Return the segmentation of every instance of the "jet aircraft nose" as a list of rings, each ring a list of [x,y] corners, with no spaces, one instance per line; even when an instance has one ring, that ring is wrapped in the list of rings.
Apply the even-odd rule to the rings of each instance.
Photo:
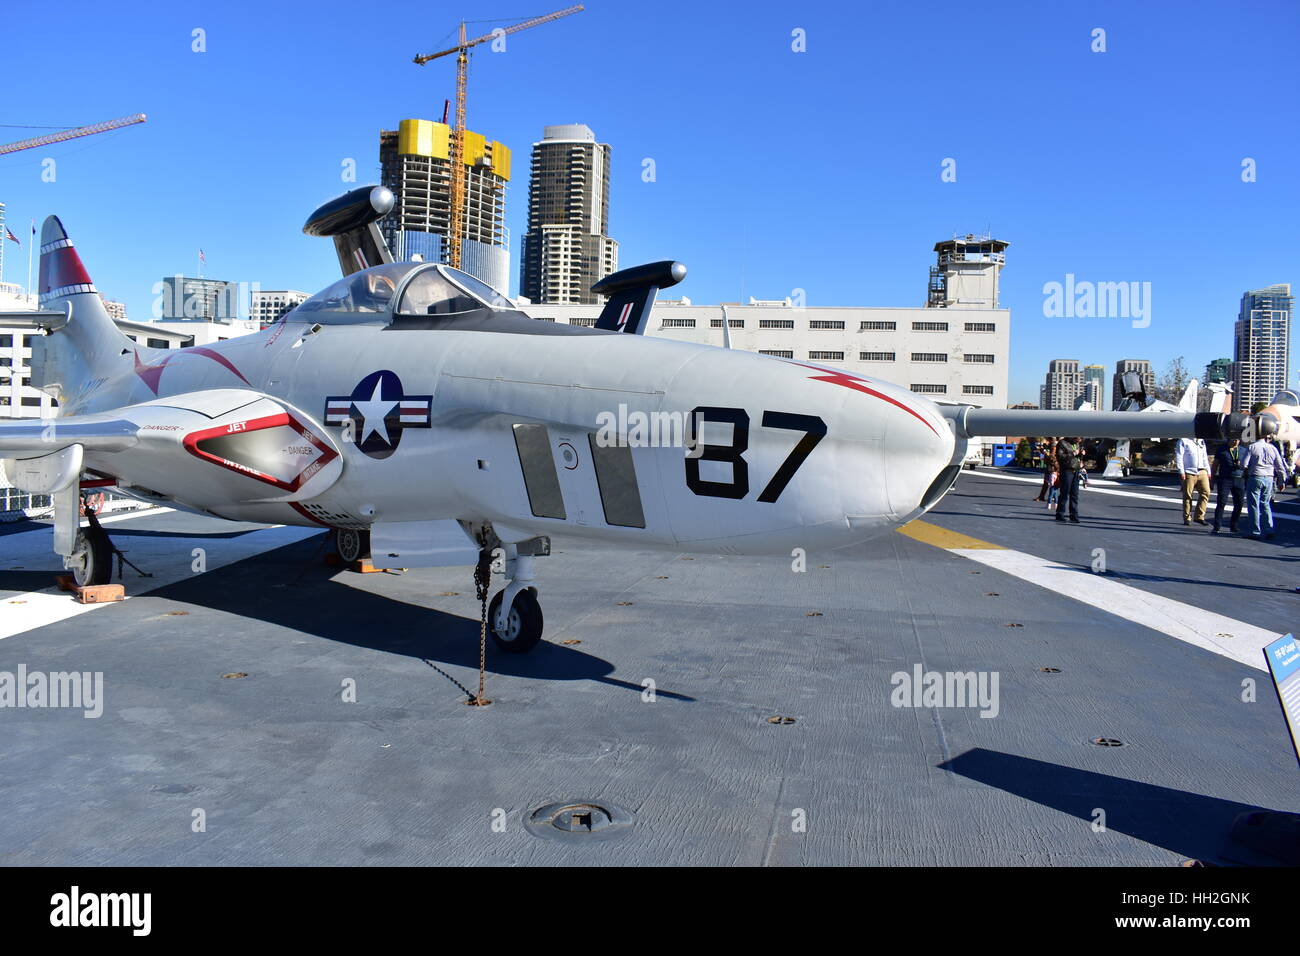
[[[948,490],[960,469],[960,462],[954,462],[957,440],[950,424],[941,414],[934,402],[893,385],[895,396],[901,404],[906,404],[910,414],[891,416],[888,421],[885,442],[885,470],[887,493],[891,509],[900,518],[907,520],[927,510]]]
[[[790,360],[777,361],[751,353],[711,350],[699,353],[675,375],[666,401],[699,418],[697,456],[686,458],[684,492],[673,497],[672,526],[678,541],[739,552],[770,553],[788,547],[838,547],[858,542],[920,512],[926,491],[954,455],[954,432],[932,402],[901,387],[840,369]],[[680,484],[681,459],[664,458],[664,485]]]
[[[881,506],[879,491],[882,484],[889,512],[898,516],[915,515],[939,497],[922,504],[940,472],[952,463],[956,441],[951,426],[932,401],[898,385],[844,371],[800,364],[811,380],[840,387],[833,392],[840,402],[835,403],[830,390],[822,393],[828,400],[825,413],[833,423],[831,431],[860,452],[841,461],[839,480],[847,515],[878,512]]]

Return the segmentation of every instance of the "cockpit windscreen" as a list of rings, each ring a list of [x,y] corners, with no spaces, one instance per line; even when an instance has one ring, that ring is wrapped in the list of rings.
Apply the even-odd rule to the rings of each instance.
[[[393,317],[405,326],[414,317],[462,315],[475,312],[513,310],[512,303],[486,283],[458,270],[436,263],[405,262],[380,265],[346,276],[301,304],[296,311],[300,313],[322,313],[318,322],[368,322],[365,314]],[[350,317],[332,316],[328,313],[347,313]]]
[[[476,311],[486,308],[497,309],[512,307],[509,301],[483,282],[458,270],[439,265],[430,268],[412,277],[403,291],[397,314],[405,316],[436,315],[452,315]]]
[[[419,263],[391,263],[354,273],[341,279],[298,306],[297,312],[310,312],[389,313],[392,309],[397,289],[408,274],[423,266]]]

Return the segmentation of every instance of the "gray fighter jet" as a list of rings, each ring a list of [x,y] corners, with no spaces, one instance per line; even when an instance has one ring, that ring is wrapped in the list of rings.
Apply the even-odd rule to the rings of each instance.
[[[609,299],[594,329],[532,320],[478,279],[439,263],[393,262],[376,226],[394,200],[383,187],[364,187],[325,204],[307,221],[306,233],[333,238],[344,276],[263,331],[209,346],[172,350],[140,347],[110,319],[59,218],[46,219],[40,240],[40,313],[8,313],[3,320],[37,327],[30,382],[59,399],[61,417],[0,424],[0,463],[13,486],[54,497],[54,549],[82,586],[109,580],[111,545],[96,521],[82,528],[78,501],[85,483],[108,484],[124,495],[229,519],[330,528],[345,561],[369,557],[377,567],[478,565],[495,552],[510,583],[494,597],[489,616],[492,638],[507,651],[528,651],[544,629],[533,562],[549,550],[549,534],[641,549],[721,553],[815,552],[851,545],[901,526],[934,506],[956,481],[970,436],[1046,434],[1123,437],[1221,437],[1257,425],[1241,415],[1025,412],[938,405],[898,385],[816,364],[648,337],[643,334],[657,291],[683,279],[685,266],[671,261],[624,269],[593,287]]]

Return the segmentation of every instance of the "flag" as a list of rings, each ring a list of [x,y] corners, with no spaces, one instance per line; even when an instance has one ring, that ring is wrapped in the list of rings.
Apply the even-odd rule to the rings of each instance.
[[[205,255],[203,250],[199,248],[198,254],[199,252],[199,261],[204,264],[206,261]]]
[[[13,234],[11,230],[6,227],[6,238],[12,241],[21,246],[20,240]]]

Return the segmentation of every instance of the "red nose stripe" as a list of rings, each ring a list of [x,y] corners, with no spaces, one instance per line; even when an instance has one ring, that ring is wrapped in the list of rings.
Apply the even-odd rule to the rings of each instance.
[[[866,381],[847,373],[839,372],[826,372],[826,370],[796,362],[792,364],[826,373],[821,375],[810,376],[811,380],[824,381],[867,394],[885,401],[903,410],[923,423],[934,433],[938,435],[937,431],[931,423],[914,409],[903,403],[870,387]]]

